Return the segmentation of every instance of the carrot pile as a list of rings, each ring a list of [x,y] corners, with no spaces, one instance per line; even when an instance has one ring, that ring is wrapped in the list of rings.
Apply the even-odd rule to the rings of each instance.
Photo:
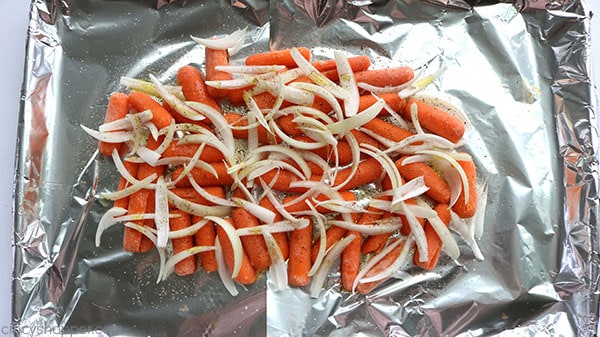
[[[430,82],[417,78],[408,66],[374,69],[368,56],[348,56],[336,51],[332,59],[313,61],[308,48],[295,48],[250,55],[239,65],[229,61],[244,34],[241,30],[221,39],[196,39],[205,49],[205,71],[189,65],[178,70],[176,85],[167,86],[151,75],[148,81],[122,78],[127,93],[111,93],[104,122],[97,131],[81,126],[99,141],[99,154],[112,157],[121,176],[117,190],[99,197],[115,201],[99,222],[95,245],[99,245],[103,231],[117,223],[124,223],[123,248],[131,252],[144,252],[157,248],[161,263],[158,279],[163,280],[172,273],[182,276],[201,272],[217,272],[231,295],[237,294],[235,283],[252,284],[264,273],[268,273],[277,288],[310,286],[310,294],[317,297],[338,259],[343,290],[366,294],[402,269],[412,265],[433,270],[443,253],[456,260],[460,253],[455,236],[461,237],[478,258],[483,258],[475,240],[482,235],[482,218],[486,190],[478,183],[475,164],[469,154],[459,151],[468,121],[460,109],[429,95],[415,94]]]

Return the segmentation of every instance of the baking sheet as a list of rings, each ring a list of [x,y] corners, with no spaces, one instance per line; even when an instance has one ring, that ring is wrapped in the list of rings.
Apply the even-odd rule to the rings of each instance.
[[[589,53],[589,12],[584,1],[519,1],[515,3],[482,2],[473,7],[464,1],[200,1],[176,2],[158,7],[154,1],[36,1],[32,6],[19,134],[15,208],[15,255],[13,316],[17,336],[69,333],[92,336],[262,336],[341,336],[536,335],[595,335],[597,315],[597,135]],[[96,126],[102,121],[109,93],[118,89],[119,76],[146,78],[151,72],[168,83],[182,64],[203,64],[203,51],[188,36],[210,36],[248,26],[249,32],[238,59],[254,52],[302,45],[313,48],[315,57],[329,56],[333,48],[374,56],[378,66],[399,63],[417,67],[442,60],[449,67],[433,88],[451,95],[468,114],[475,128],[466,135],[467,147],[490,186],[484,238],[479,242],[486,260],[478,262],[465,244],[459,261],[442,260],[440,266],[430,273],[410,269],[415,278],[388,282],[367,298],[340,292],[336,274],[330,277],[327,290],[318,300],[310,300],[302,288],[276,293],[268,289],[266,278],[231,298],[215,275],[199,274],[155,284],[158,267],[156,254],[134,255],[122,251],[119,230],[105,232],[102,247],[96,248],[93,241],[97,221],[108,207],[93,196],[116,187],[116,173],[110,160],[95,157],[96,142],[85,134],[78,125]]]

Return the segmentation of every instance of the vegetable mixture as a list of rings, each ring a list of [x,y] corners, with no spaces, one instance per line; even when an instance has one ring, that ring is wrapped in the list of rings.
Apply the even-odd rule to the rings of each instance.
[[[130,252],[146,252],[155,248],[160,256],[159,282],[174,273],[181,276],[201,272],[217,272],[230,294],[237,295],[236,284],[252,284],[264,273],[268,273],[277,289],[309,286],[310,295],[317,298],[338,259],[342,289],[367,294],[384,281],[413,266],[433,270],[442,254],[457,260],[460,254],[458,238],[469,246],[476,258],[483,259],[476,241],[482,235],[486,193],[486,182],[478,182],[475,165],[469,153],[459,151],[470,122],[461,110],[447,101],[420,92],[441,74],[419,76],[408,66],[374,69],[368,56],[349,56],[336,50],[332,59],[313,61],[307,47],[273,51],[248,56],[241,65],[230,63],[230,57],[242,47],[245,30],[239,30],[225,37],[207,39],[191,37],[205,49],[205,72],[191,65],[179,68],[176,86],[165,85],[150,74],[148,81],[123,77],[121,83],[128,91],[111,93],[104,122],[97,130],[81,127],[99,141],[99,154],[111,157],[121,177],[117,191],[99,195],[115,203],[104,215],[98,225],[95,245],[100,246],[102,233],[114,224],[124,223],[123,248]]]

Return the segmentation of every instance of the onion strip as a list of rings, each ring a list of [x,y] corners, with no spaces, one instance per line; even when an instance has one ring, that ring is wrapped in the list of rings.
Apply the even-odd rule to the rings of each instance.
[[[350,243],[356,237],[352,234],[335,243],[328,251],[323,261],[319,267],[317,271],[313,277],[310,288],[310,294],[312,298],[317,298],[323,287],[324,282],[327,275],[330,269],[333,265],[335,261],[339,258],[343,251]]]
[[[233,248],[234,262],[233,271],[232,269],[231,277],[235,279],[237,277],[242,265],[243,251],[242,244],[239,236],[237,235],[236,230],[229,222],[221,217],[215,216],[206,216],[205,219],[212,221],[216,224],[220,226],[225,232]]]

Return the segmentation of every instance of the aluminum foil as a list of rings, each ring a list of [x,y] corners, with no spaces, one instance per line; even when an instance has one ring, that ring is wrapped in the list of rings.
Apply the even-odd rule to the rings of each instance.
[[[18,143],[15,191],[13,314],[15,335],[138,336],[591,336],[597,333],[598,303],[598,196],[596,99],[590,77],[589,11],[584,0],[522,0],[515,2],[445,0],[349,1],[163,1],[32,1]],[[132,255],[121,250],[121,231],[106,231],[100,248],[93,245],[97,221],[108,207],[94,196],[116,187],[117,176],[110,160],[96,156],[96,142],[85,134],[79,125],[97,126],[102,121],[109,93],[119,89],[119,76],[146,78],[151,73],[170,83],[181,64],[203,64],[203,51],[188,35],[209,36],[248,27],[245,46],[232,61],[268,48],[311,47],[316,58],[330,55],[334,48],[373,56],[377,65],[448,66],[432,90],[445,93],[467,112],[474,126],[466,135],[466,149],[475,159],[481,179],[488,179],[489,192],[484,235],[479,243],[486,260],[477,261],[468,246],[461,245],[461,258],[454,262],[444,257],[434,271],[406,270],[413,277],[390,280],[365,297],[340,291],[338,275],[332,273],[320,298],[311,300],[304,288],[273,292],[266,277],[231,298],[216,276],[200,272],[188,278],[173,277],[157,285],[158,255],[150,253]]]

